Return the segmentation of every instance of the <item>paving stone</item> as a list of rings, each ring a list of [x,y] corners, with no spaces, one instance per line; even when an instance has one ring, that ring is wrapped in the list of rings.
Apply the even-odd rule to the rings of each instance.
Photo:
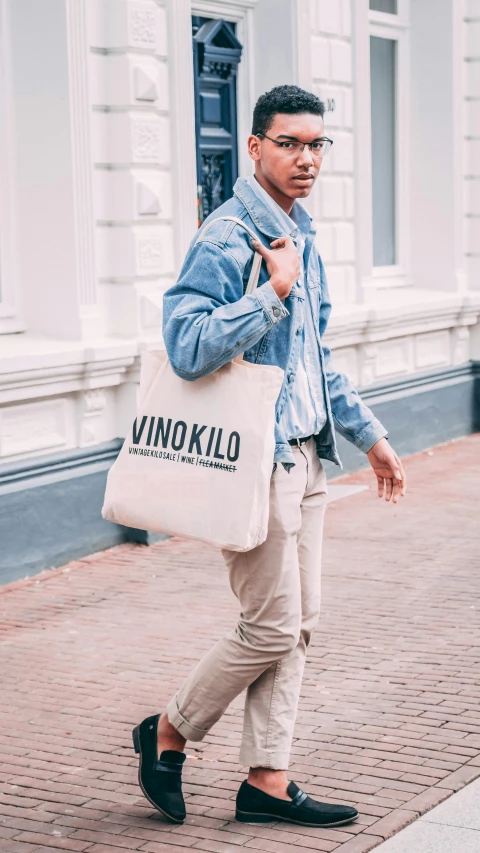
[[[389,839],[378,847],[377,853],[406,853],[406,851],[414,851],[414,853],[458,853],[478,853],[480,846],[480,833],[473,830],[456,827],[445,826],[438,824],[430,824],[426,822],[417,821],[405,829],[398,835]]]
[[[378,836],[374,836],[367,834],[362,834],[353,839],[344,843],[337,848],[338,853],[367,853],[378,845]]]
[[[450,793],[446,790],[438,787],[433,787],[414,797],[405,803],[405,808],[408,810],[413,810],[421,814],[425,813],[440,803],[448,797]]]
[[[460,768],[437,783],[438,788],[439,787],[447,788],[453,791],[457,791],[467,784],[480,776],[480,767],[476,767],[469,764],[468,766]]]
[[[369,834],[376,835],[386,839],[393,835],[417,818],[418,812],[405,809],[399,809],[392,812],[369,827]]]
[[[480,831],[480,780],[469,784],[453,796],[446,800],[424,816],[420,819],[435,823],[447,824],[453,826],[460,826],[464,828]]]

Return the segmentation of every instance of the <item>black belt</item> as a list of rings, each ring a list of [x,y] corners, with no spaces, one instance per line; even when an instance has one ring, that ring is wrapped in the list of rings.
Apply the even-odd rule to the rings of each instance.
[[[307,442],[312,438],[313,438],[313,435],[309,435],[311,436],[305,437],[292,439],[288,440],[288,443],[292,446],[300,446]]]

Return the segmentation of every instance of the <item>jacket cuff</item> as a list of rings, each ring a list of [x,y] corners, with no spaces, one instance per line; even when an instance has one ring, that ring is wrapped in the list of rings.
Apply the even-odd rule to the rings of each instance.
[[[366,454],[381,438],[388,436],[388,432],[379,421],[375,418],[360,434],[353,444]]]
[[[276,325],[279,321],[290,314],[268,281],[255,290],[253,294],[259,302],[264,312],[272,325]]]

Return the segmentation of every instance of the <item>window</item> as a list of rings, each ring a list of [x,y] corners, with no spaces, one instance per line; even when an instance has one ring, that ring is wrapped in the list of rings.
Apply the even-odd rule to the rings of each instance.
[[[371,113],[371,166],[373,275],[378,286],[407,284],[408,252],[408,212],[407,208],[408,172],[408,14],[408,0],[370,0],[369,27]]]
[[[369,7],[371,11],[374,11],[391,14],[397,14],[397,0],[370,0]]]
[[[235,24],[219,19],[211,19],[195,15],[192,18],[194,65],[195,110],[197,164],[197,175],[199,224],[231,195],[235,181],[238,176],[237,124],[237,98],[236,85],[237,69],[242,53],[242,46],[235,35]]]
[[[395,186],[396,164],[396,45],[394,40],[370,36],[371,113],[372,161],[373,257],[374,267],[392,265],[396,264],[396,190]]]

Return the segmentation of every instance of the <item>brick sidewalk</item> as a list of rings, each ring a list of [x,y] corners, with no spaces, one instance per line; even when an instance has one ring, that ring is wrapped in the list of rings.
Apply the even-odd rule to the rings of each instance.
[[[254,827],[233,822],[235,793],[246,771],[237,764],[242,701],[236,701],[203,744],[189,748],[185,772],[188,820],[184,827],[167,826],[143,799],[136,783],[136,761],[130,741],[132,725],[164,704],[202,653],[235,622],[236,608],[219,555],[205,547],[172,539],[151,548],[125,545],[3,589],[0,595],[2,677],[1,714],[0,852],[23,853],[54,851],[185,853],[185,848],[218,853],[245,848],[283,853],[308,850],[364,853],[480,774],[480,662],[478,488],[480,477],[480,434],[408,459],[410,494],[396,509],[377,500],[370,472],[349,476],[347,482],[368,482],[370,490],[331,505],[327,516],[322,617],[307,664],[290,775],[314,797],[356,804],[362,815],[355,825],[325,831],[285,825]]]

